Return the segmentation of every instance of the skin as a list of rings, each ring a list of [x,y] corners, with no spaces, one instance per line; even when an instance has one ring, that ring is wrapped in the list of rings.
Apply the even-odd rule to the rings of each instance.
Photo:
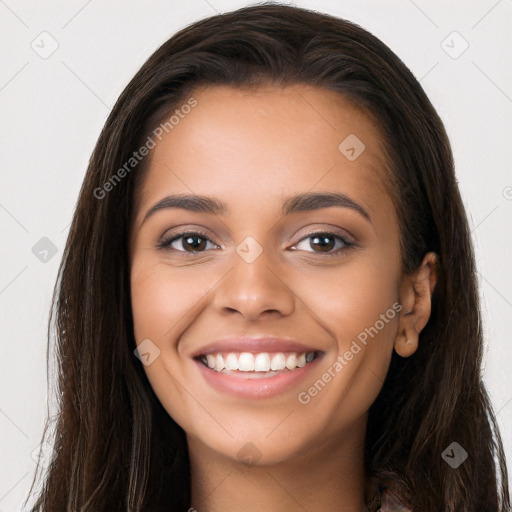
[[[198,105],[153,148],[148,173],[138,194],[130,247],[132,304],[136,342],[149,339],[161,352],[145,370],[158,399],[187,435],[192,474],[192,506],[200,512],[218,512],[228,510],[333,512],[362,510],[365,481],[363,458],[367,412],[383,385],[393,349],[405,358],[415,353],[419,333],[428,321],[435,277],[433,253],[427,254],[416,274],[405,276],[401,271],[398,222],[393,204],[383,185],[386,175],[380,135],[372,119],[338,93],[303,85],[288,87],[262,86],[247,91],[226,86],[201,87],[192,93]],[[190,355],[211,340],[234,335],[271,335],[306,341],[325,352],[314,373],[298,386],[268,399],[243,399],[218,392],[205,382]],[[364,329],[371,326],[397,302],[403,307],[337,374],[307,405],[299,402],[296,395],[307,389],[329,369]],[[336,192],[345,194],[369,213],[371,221],[352,209],[337,206],[282,215],[281,207],[284,197],[303,192]],[[225,201],[229,211],[220,215],[174,208],[158,210],[144,221],[147,210],[169,194],[199,194]],[[196,253],[183,239],[175,241],[172,248],[158,249],[158,242],[167,235],[189,230],[203,231],[211,241]],[[356,244],[330,257],[308,234],[329,231]],[[256,239],[262,250],[260,257],[248,264],[235,250],[248,235]],[[365,144],[365,150],[352,162],[337,147],[351,133]],[[244,464],[237,454],[248,442],[253,444],[254,464]],[[338,240],[331,253],[344,244]]]

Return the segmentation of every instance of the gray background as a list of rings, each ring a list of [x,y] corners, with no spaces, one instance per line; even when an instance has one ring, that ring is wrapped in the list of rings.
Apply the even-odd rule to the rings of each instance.
[[[111,107],[124,87],[149,55],[178,29],[198,19],[253,3],[240,0],[138,1],[32,1],[0,0],[0,43],[2,62],[0,73],[1,162],[0,215],[3,242],[0,246],[1,373],[0,420],[1,449],[0,488],[0,512],[20,510],[35,468],[47,402],[46,327],[51,294],[76,199],[92,149]],[[512,202],[512,181],[510,147],[512,136],[512,0],[448,1],[405,0],[383,1],[336,1],[318,0],[293,3],[348,18],[374,33],[396,52],[421,82],[445,124],[453,147],[459,184],[468,213],[477,256],[486,338],[484,377],[497,414],[509,461],[512,461],[512,379],[510,369],[512,350],[508,324],[512,316],[512,274],[510,269]]]

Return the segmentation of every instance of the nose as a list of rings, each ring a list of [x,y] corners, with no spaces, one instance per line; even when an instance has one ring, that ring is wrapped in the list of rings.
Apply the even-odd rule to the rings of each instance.
[[[215,311],[222,315],[238,313],[246,320],[256,320],[263,315],[288,316],[294,311],[296,298],[293,292],[279,274],[279,270],[271,268],[268,259],[262,253],[255,261],[248,263],[235,253],[233,266],[217,286],[213,296],[211,304]]]

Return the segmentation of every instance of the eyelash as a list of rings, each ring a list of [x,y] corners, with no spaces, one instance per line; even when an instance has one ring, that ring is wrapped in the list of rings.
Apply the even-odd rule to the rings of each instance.
[[[205,252],[207,250],[194,252],[182,250],[174,249],[170,247],[172,243],[180,239],[188,236],[201,238],[215,245],[217,245],[204,233],[196,231],[188,231],[180,233],[174,234],[159,241],[157,245],[157,249],[170,250],[175,252],[182,253],[185,257],[194,256]],[[356,244],[335,233],[327,231],[317,231],[308,234],[293,246],[297,245],[303,241],[316,236],[325,236],[339,240],[343,243],[343,247],[342,247],[330,252],[306,251],[311,253],[318,254],[325,256],[336,256],[343,252],[353,248]]]

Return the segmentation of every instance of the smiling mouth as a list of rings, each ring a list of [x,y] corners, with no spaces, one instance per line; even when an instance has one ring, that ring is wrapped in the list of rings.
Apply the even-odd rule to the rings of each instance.
[[[280,373],[291,372],[307,365],[313,361],[319,356],[320,352],[277,352],[275,353],[263,352],[254,353],[250,352],[235,352],[221,353],[223,352],[204,354],[197,357],[199,361],[212,370],[219,373],[239,374],[240,375],[269,377]]]

